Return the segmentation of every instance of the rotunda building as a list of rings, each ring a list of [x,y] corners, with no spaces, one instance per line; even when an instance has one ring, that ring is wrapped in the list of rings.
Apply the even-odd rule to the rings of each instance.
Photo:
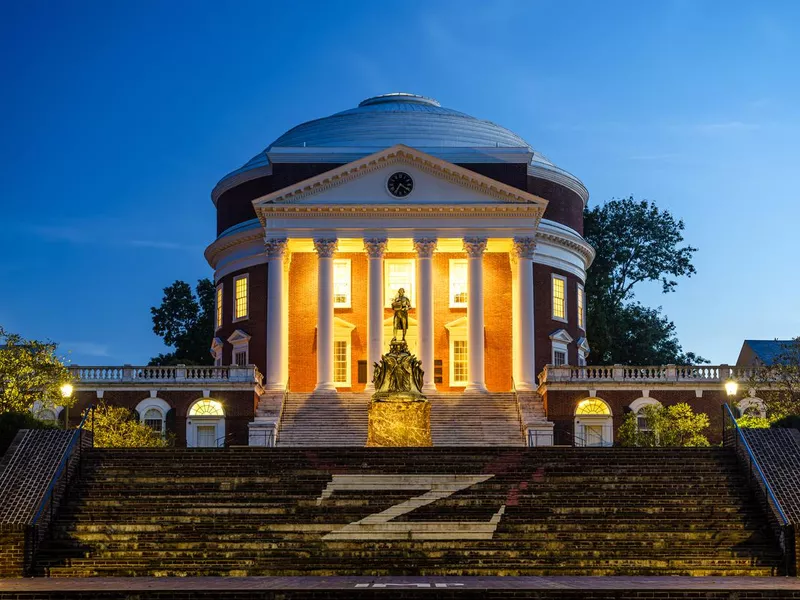
[[[552,163],[518,135],[499,125],[442,106],[431,98],[397,92],[363,100],[357,107],[298,125],[285,133],[240,168],[223,177],[211,193],[217,216],[217,237],[205,252],[216,277],[215,335],[210,348],[218,365],[255,364],[265,376],[265,388],[275,393],[292,392],[340,393],[370,390],[373,368],[393,335],[391,301],[401,287],[410,300],[408,344],[423,364],[426,392],[481,393],[535,390],[537,375],[546,364],[581,365],[590,349],[586,337],[586,303],[583,287],[594,252],[582,236],[587,190],[579,179]]]

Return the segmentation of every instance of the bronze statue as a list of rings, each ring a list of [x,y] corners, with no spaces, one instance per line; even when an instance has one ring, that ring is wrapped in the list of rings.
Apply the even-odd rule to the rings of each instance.
[[[400,288],[397,295],[393,300],[391,305],[394,310],[393,327],[393,336],[392,341],[396,341],[398,329],[402,331],[402,340],[405,341],[408,328],[408,311],[411,307],[410,300],[406,297],[404,288]]]

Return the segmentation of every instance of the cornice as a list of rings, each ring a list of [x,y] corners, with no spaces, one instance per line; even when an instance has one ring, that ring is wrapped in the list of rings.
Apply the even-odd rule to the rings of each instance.
[[[264,234],[263,227],[253,230],[246,230],[240,233],[219,238],[209,245],[204,252],[204,256],[211,267],[215,268],[216,262],[220,254],[233,247],[248,243],[248,242],[257,241],[263,242]]]
[[[501,202],[538,204],[543,211],[547,204],[547,200],[494,180],[407,146],[400,144],[295,184],[254,200],[253,204],[260,218],[259,210],[267,204],[290,204],[341,185],[372,172],[394,164],[412,165],[424,172],[448,181],[456,185],[484,194]]]
[[[593,247],[586,242],[562,233],[548,232],[538,230],[535,236],[538,242],[543,242],[548,243],[566,248],[575,252],[582,256],[586,264],[586,269],[590,266],[595,256],[595,251]]]
[[[561,185],[576,193],[581,199],[585,208],[589,198],[589,193],[586,187],[573,175],[557,167],[550,167],[544,164],[538,163],[533,163],[527,166],[527,174],[530,176],[541,178]]]
[[[241,184],[258,178],[272,175],[273,168],[271,164],[243,170],[226,175],[223,179],[218,182],[211,192],[211,199],[215,206],[216,206],[221,195],[227,191]]]

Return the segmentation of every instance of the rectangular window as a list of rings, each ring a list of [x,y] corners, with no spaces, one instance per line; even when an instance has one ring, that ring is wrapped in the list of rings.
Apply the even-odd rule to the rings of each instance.
[[[468,365],[467,340],[452,340],[451,368],[451,380],[450,384],[453,386],[464,385],[467,383],[468,375]]]
[[[552,318],[558,320],[567,322],[566,295],[566,278],[561,276],[553,275],[552,278]]]
[[[347,387],[350,385],[349,362],[349,343],[345,340],[334,340],[334,385],[340,387]]]
[[[579,351],[578,356],[578,366],[586,366],[586,359],[585,355],[583,351]]]
[[[385,288],[384,292],[386,308],[391,308],[391,302],[397,295],[400,288],[404,288],[405,296],[410,300],[412,307],[415,303],[415,261],[412,259],[385,259],[384,262],[385,275],[384,280]]]
[[[234,363],[238,366],[245,366],[248,362],[247,350],[236,350],[234,353]]]
[[[234,320],[242,320],[248,318],[248,275],[244,275],[234,279]]]
[[[585,291],[582,285],[578,284],[577,287],[577,309],[578,326],[579,328],[585,330],[586,326],[585,322],[586,318],[585,295]]]
[[[463,259],[450,259],[449,264],[450,305],[456,308],[463,307],[467,307],[467,288],[468,283],[467,279],[468,275],[467,264],[467,260]]]
[[[334,286],[334,308],[351,308],[351,263],[350,259],[333,259]]]
[[[565,365],[567,362],[567,355],[565,351],[561,350],[554,350],[553,355],[553,364],[557,367]]]
[[[223,287],[221,283],[216,290],[216,316],[215,321],[216,329],[222,328],[223,304]]]

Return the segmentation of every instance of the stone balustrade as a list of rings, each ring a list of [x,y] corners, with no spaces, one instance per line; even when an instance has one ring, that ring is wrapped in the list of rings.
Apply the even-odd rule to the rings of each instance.
[[[729,380],[744,382],[751,380],[757,373],[759,367],[739,367],[722,364],[717,366],[703,365],[681,366],[676,365],[642,366],[613,365],[609,366],[546,366],[539,376],[540,385],[551,383],[601,383],[605,382],[624,383],[716,383],[723,384]]]
[[[255,365],[239,366],[234,365],[226,366],[189,366],[185,365],[167,366],[143,366],[124,365],[120,366],[69,366],[70,375],[75,383],[180,383],[184,382],[199,383],[245,383],[262,384],[263,376]]]

